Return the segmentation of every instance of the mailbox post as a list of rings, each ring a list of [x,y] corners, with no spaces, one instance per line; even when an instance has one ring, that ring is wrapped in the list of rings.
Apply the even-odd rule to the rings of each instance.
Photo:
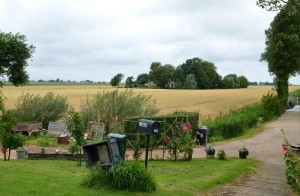
[[[144,119],[140,119],[138,122],[137,129],[139,133],[146,135],[146,148],[145,163],[145,167],[147,170],[148,160],[148,152],[150,139],[150,135],[160,135],[161,130],[160,127],[160,123],[157,121],[150,120]]]

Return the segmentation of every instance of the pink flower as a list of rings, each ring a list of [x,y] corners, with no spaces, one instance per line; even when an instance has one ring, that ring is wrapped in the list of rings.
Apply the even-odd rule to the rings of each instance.
[[[117,115],[116,115],[114,119],[116,123],[117,121],[118,123],[119,117]]]
[[[164,137],[164,142],[167,143],[168,143],[169,139],[169,137],[167,136]]]
[[[188,133],[188,127],[184,126],[183,129],[184,132],[187,133]]]
[[[181,123],[180,126],[181,129],[185,128],[184,127],[184,123]]]
[[[187,124],[187,128],[190,129],[191,127],[191,125],[189,121]]]
[[[284,144],[282,144],[282,150],[284,154],[287,154],[288,150],[288,147]]]
[[[111,128],[112,129],[114,129],[114,125],[112,123]]]

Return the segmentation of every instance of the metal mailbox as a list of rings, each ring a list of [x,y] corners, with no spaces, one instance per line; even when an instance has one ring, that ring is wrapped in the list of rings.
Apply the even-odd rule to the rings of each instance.
[[[160,123],[157,121],[150,120],[144,119],[140,119],[138,122],[137,128],[138,132],[146,135],[159,135],[161,132]]]
[[[83,146],[84,156],[86,163],[87,161],[88,166],[93,166],[97,165],[104,166],[110,166],[116,163],[122,159],[119,150],[118,145],[116,139],[109,139],[108,141],[100,142],[92,144],[88,144]]]

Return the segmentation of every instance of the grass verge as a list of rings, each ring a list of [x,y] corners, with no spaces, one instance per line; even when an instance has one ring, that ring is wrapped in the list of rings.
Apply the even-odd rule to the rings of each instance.
[[[125,191],[113,190],[105,188],[97,189],[89,189],[83,186],[82,183],[89,173],[89,169],[76,166],[76,162],[60,160],[38,160],[18,159],[20,160],[3,161],[0,165],[0,171],[2,171],[0,177],[0,192],[4,195],[46,195],[94,195],[98,194],[105,195],[144,195],[146,194],[133,193]],[[145,195],[186,195],[204,194],[217,186],[232,182],[243,174],[253,170],[259,162],[251,159],[242,160],[235,158],[229,158],[223,161],[215,159],[194,159],[190,162],[156,161],[149,161],[148,170],[152,171],[155,176],[157,184],[157,189],[154,193]],[[144,165],[144,162],[139,163]]]

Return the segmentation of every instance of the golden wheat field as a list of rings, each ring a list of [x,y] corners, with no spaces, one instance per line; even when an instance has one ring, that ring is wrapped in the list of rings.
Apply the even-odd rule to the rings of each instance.
[[[139,93],[145,95],[152,95],[152,98],[156,100],[157,107],[160,109],[160,114],[165,114],[177,111],[193,111],[198,112],[203,116],[209,115],[213,117],[217,116],[220,112],[225,113],[232,109],[236,109],[259,102],[262,96],[273,88],[270,86],[250,86],[246,89],[236,89],[204,90],[184,90],[162,89],[133,89],[134,93]],[[108,86],[90,85],[81,85],[67,86],[61,85],[63,86],[29,86],[19,87],[7,86],[3,87],[2,91],[5,98],[5,104],[6,108],[14,108],[17,100],[23,93],[31,93],[29,94],[44,96],[46,93],[51,91],[56,94],[62,95],[67,97],[70,104],[79,110],[82,99],[83,101],[88,96],[90,97],[98,92],[105,91],[103,90],[110,91],[114,89]],[[289,90],[292,92],[300,88],[300,86],[290,86]],[[120,88],[119,93],[125,90],[124,88]]]

